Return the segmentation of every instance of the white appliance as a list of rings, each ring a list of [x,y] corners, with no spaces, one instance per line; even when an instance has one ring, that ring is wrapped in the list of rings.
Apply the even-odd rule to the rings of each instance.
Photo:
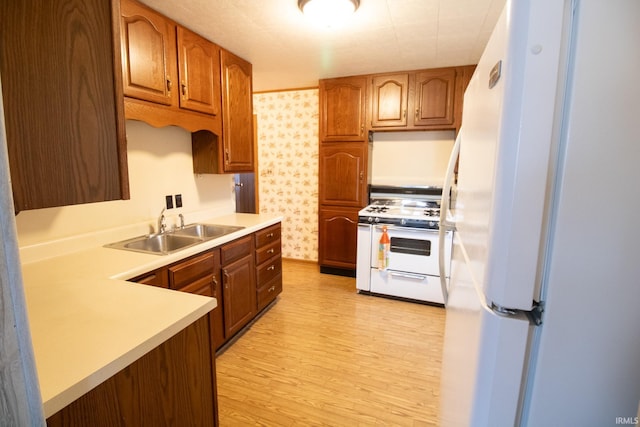
[[[454,152],[459,149],[459,168],[451,223],[455,230],[448,293],[445,297],[447,310],[441,386],[441,426],[594,426],[636,424],[640,397],[640,190],[640,2],[636,0],[508,0],[466,92],[461,130]],[[442,216],[448,213],[447,200],[442,201]]]
[[[441,187],[418,187],[372,186],[370,188],[370,204],[359,212],[357,242],[356,287],[359,293],[387,296],[441,305],[445,302],[439,276],[439,259],[449,260],[451,255],[452,231],[439,234]],[[381,269],[378,262],[379,246],[383,231],[385,227],[391,244],[388,253],[388,264]],[[439,257],[442,250],[443,257]],[[448,267],[445,272],[448,276]]]

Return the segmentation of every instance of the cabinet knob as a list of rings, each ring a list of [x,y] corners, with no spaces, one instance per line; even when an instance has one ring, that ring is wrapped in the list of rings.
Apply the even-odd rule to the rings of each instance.
[[[212,276],[212,282],[214,286],[217,286],[218,284],[217,280],[215,276]]]
[[[420,109],[416,108],[415,113],[415,121],[418,121],[419,117],[419,110]]]
[[[187,90],[186,84],[184,82],[181,84],[182,94],[184,96],[186,96],[186,92]]]
[[[171,92],[172,84],[170,79],[168,79],[167,78],[166,83],[167,92]]]

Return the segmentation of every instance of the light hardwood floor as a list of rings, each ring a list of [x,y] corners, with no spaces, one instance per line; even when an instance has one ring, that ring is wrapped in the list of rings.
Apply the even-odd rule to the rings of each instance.
[[[284,260],[283,265],[283,291],[277,302],[232,345],[216,358],[220,426],[435,426],[439,425],[438,415],[441,354],[445,315],[443,308],[356,294],[355,279],[319,274],[317,264]]]

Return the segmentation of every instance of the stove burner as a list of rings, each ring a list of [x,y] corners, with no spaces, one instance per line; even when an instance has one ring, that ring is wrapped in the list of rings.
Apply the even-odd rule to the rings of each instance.
[[[432,208],[430,209],[425,209],[424,211],[424,215],[429,216],[439,216],[440,214],[440,210],[438,209]]]
[[[388,211],[390,207],[386,206],[370,206],[367,208],[367,212],[376,213],[384,213]]]

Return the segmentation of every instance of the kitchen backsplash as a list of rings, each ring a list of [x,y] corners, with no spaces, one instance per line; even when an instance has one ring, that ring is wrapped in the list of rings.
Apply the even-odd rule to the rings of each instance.
[[[258,130],[259,204],[261,213],[271,213],[283,216],[282,231],[282,256],[288,258],[317,261],[318,209],[318,89],[297,90],[254,94],[254,112],[257,116]]]
[[[371,150],[372,160],[371,183],[378,185],[422,186],[429,185],[442,187],[450,154],[455,138],[455,131],[426,131],[424,132],[380,132],[374,133]]]

